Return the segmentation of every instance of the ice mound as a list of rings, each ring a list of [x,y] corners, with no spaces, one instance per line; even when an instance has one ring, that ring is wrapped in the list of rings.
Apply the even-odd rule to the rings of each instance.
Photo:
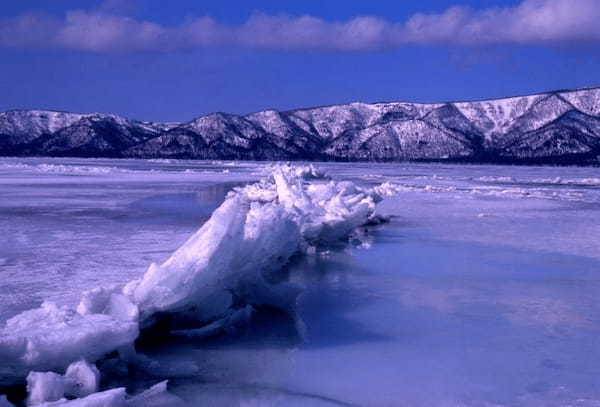
[[[391,196],[395,195],[402,190],[402,186],[393,183],[387,182],[385,182],[375,187],[371,190],[375,193],[378,194],[383,197],[386,196]]]
[[[362,189],[349,182],[308,184],[303,181],[306,171],[287,166],[273,168],[271,177],[265,181],[234,190],[214,213],[207,223],[167,260],[161,265],[152,264],[142,280],[130,283],[125,290],[139,306],[143,318],[159,313],[193,312],[192,318],[204,321],[210,321],[225,316],[234,302],[239,302],[240,286],[261,285],[261,275],[282,268],[293,255],[305,251],[310,247],[334,243],[348,236],[355,228],[369,222],[374,213],[376,204],[382,198],[375,191]]]
[[[98,287],[83,293],[82,298],[77,308],[77,312],[82,315],[104,314],[109,315],[117,320],[125,322],[135,322],[138,318],[138,307],[129,300],[126,296],[122,294],[122,289],[118,284],[105,287]]]
[[[60,376],[50,372],[46,373],[36,373],[37,377],[35,386],[30,394],[28,401],[28,406],[47,407],[163,407],[167,406],[172,407],[182,407],[186,405],[182,399],[168,392],[167,387],[167,381],[160,382],[149,389],[135,396],[131,397],[127,395],[125,388],[118,388],[96,393],[88,394],[82,397],[73,399],[66,399],[60,392],[64,389],[59,382],[53,382],[54,376]],[[2,400],[0,397],[0,407],[14,407],[10,404],[2,404]]]
[[[273,164],[265,167],[259,172],[266,177],[272,177],[273,173],[280,170],[285,167],[285,171],[290,175],[298,179],[307,181],[322,180],[329,180],[331,179],[327,173],[312,164],[304,165],[292,165],[289,163],[284,165],[280,164]]]
[[[294,167],[294,174],[295,176],[305,180],[329,179],[329,177],[321,170],[317,168],[312,164],[305,166],[300,166]]]
[[[100,313],[83,315],[70,308],[57,306],[50,302],[44,302],[40,308],[24,312],[8,320],[5,327],[0,333],[0,359],[16,370],[62,370],[71,363],[80,359],[94,361],[108,353],[132,343],[138,335],[138,326],[136,321],[118,319],[111,315]]]
[[[166,406],[175,407],[185,405],[184,401],[167,390],[167,381],[160,382],[149,389],[132,397],[128,396],[124,388],[118,388],[96,393],[99,379],[89,365],[84,362],[80,362],[75,368],[81,373],[82,367],[85,374],[77,376],[77,381],[83,378],[92,379],[94,388],[89,387],[78,396],[73,394],[69,389],[73,389],[73,380],[68,375],[62,376],[52,372],[31,372],[27,379],[29,396],[27,402],[27,406],[50,407],[152,407],[162,407]],[[0,398],[0,407],[4,406]],[[87,375],[92,372],[94,377]]]
[[[65,394],[74,397],[85,397],[98,391],[100,380],[100,373],[95,365],[90,364],[84,360],[80,360],[69,365],[65,374]]]
[[[79,398],[86,397],[97,392],[99,387],[100,378],[100,374],[96,366],[88,363],[84,359],[70,365],[64,376],[53,372],[30,372],[27,377],[27,388],[29,395],[27,402],[28,406],[34,406],[49,402],[63,400],[65,396],[73,398]]]
[[[96,393],[83,398],[71,400],[64,399],[64,398],[57,401],[38,404],[39,407],[128,407],[131,405],[127,403],[125,388],[117,388],[102,392]]]
[[[277,166],[273,168],[269,177],[257,183],[234,189],[206,223],[161,265],[152,264],[143,277],[122,287],[116,285],[97,288],[84,292],[76,310],[46,302],[39,308],[22,313],[9,320],[0,332],[0,359],[12,369],[15,376],[27,377],[30,404],[44,402],[49,406],[107,406],[134,405],[136,398],[126,399],[124,390],[119,389],[98,393],[99,370],[90,364],[115,351],[132,364],[143,356],[134,357],[134,343],[140,332],[165,316],[176,322],[168,327],[183,336],[191,327],[190,336],[201,336],[214,331],[227,331],[245,323],[251,317],[254,305],[276,307],[292,314],[299,291],[292,285],[280,284],[275,291],[267,276],[283,268],[293,256],[305,253],[314,253],[317,248],[348,240],[355,229],[362,225],[379,222],[375,209],[382,196],[395,193],[394,187],[388,183],[372,189],[362,189],[350,182],[325,181],[325,176],[312,166],[306,167]],[[153,393],[165,393],[165,385],[154,388]],[[63,396],[80,398],[72,401],[63,400]],[[64,376],[49,371],[62,372]]]

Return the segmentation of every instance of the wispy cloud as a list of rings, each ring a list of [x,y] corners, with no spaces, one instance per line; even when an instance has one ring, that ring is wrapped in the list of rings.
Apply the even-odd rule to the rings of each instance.
[[[241,25],[223,24],[209,17],[201,17],[176,26],[164,26],[154,22],[135,19],[111,11],[110,7],[88,10],[71,10],[61,19],[40,15],[23,15],[0,21],[0,47],[53,47],[95,52],[164,51],[207,47],[236,46],[257,48],[310,50],[317,49],[352,51],[393,48],[409,44],[444,44],[458,46],[472,46],[492,44],[527,44],[600,43],[600,0],[525,0],[516,7],[479,9],[456,6],[438,14],[417,14],[402,22],[393,22],[377,17],[361,16],[345,21],[329,21],[313,16],[292,16],[254,15]]]

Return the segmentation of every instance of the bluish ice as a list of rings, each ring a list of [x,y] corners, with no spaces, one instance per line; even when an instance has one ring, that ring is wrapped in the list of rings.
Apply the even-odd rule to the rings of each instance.
[[[285,278],[303,288],[297,311],[305,327],[302,331],[284,314],[264,311],[246,330],[231,336],[203,339],[175,339],[145,346],[144,352],[163,366],[154,377],[102,377],[105,389],[125,385],[134,393],[168,378],[170,391],[190,403],[214,405],[503,406],[600,406],[600,300],[600,220],[600,171],[595,168],[573,168],[419,164],[320,163],[315,165],[336,180],[349,180],[366,187],[390,182],[398,193],[383,200],[377,211],[391,217],[388,223],[369,228],[347,244],[294,260]],[[145,160],[2,158],[0,168],[0,322],[49,300],[74,307],[85,290],[112,283],[122,284],[141,277],[151,263],[162,263],[204,223],[233,187],[260,180],[269,170],[270,163]],[[191,363],[199,369],[185,369]]]

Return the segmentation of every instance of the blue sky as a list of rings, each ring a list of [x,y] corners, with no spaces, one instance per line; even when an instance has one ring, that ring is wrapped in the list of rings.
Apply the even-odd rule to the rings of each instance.
[[[66,0],[22,0],[0,5],[0,110],[19,108],[40,108],[84,112],[109,112],[143,120],[182,121],[215,111],[246,113],[269,108],[284,109],[360,101],[368,102],[400,100],[422,102],[491,98],[560,89],[600,85],[600,23],[600,0],[422,0],[418,2],[398,1],[282,1],[118,0],[96,1]]]

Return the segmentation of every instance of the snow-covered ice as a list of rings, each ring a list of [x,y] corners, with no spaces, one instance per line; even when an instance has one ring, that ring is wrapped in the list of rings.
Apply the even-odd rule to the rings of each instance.
[[[63,369],[69,364],[65,377],[52,372],[28,372],[29,404],[33,405],[60,400],[64,394],[78,397],[87,396],[96,390],[98,380],[93,369],[83,361],[73,362],[81,358],[94,362],[112,352],[119,351],[127,358],[133,357],[133,346],[139,332],[140,311],[144,328],[156,324],[155,317],[166,313],[199,323],[210,323],[218,319],[234,323],[240,301],[248,305],[280,305],[271,301],[272,293],[263,298],[261,291],[269,291],[266,274],[284,267],[293,255],[304,252],[310,247],[334,243],[349,236],[353,230],[368,223],[374,214],[376,202],[382,200],[376,192],[362,189],[349,182],[309,185],[304,183],[304,179],[322,178],[312,166],[305,170],[287,166],[275,166],[269,179],[231,191],[223,203],[200,229],[160,267],[153,263],[141,279],[131,281],[122,288],[116,285],[94,288],[84,292],[76,310],[45,301],[39,308],[23,312],[9,319],[0,333],[0,355],[16,376],[31,369]]]
[[[29,402],[52,406],[270,405],[553,406],[595,406],[600,400],[597,380],[600,357],[596,343],[600,310],[597,302],[600,238],[598,172],[593,168],[577,168],[331,163],[278,167],[268,163],[232,162],[0,158],[0,319],[6,325],[0,339],[0,389],[16,402],[29,382]],[[132,345],[142,328],[144,342]]]

